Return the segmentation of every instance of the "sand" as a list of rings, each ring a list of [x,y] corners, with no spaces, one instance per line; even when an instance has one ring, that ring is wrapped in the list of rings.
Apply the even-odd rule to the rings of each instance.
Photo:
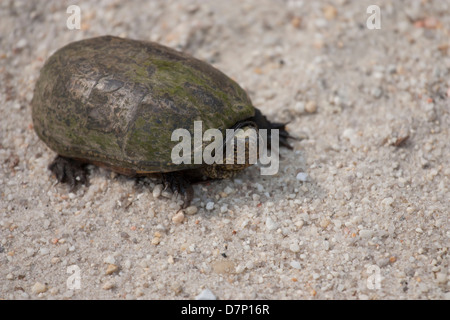
[[[1,1],[0,11],[0,299],[194,299],[198,297],[224,299],[450,299],[449,287],[450,135],[450,1],[377,1],[381,11],[381,29],[367,29],[369,1],[304,1],[230,0],[224,1]],[[261,177],[258,165],[248,169],[233,179],[195,186],[194,208],[178,212],[179,204],[166,192],[160,192],[159,181],[147,179],[137,181],[90,165],[90,185],[71,193],[66,185],[59,184],[46,168],[56,155],[34,134],[30,103],[41,66],[54,51],[72,41],[106,34],[159,42],[213,64],[246,89],[254,104],[273,120],[288,121],[290,134],[307,138],[293,143],[294,151],[282,150],[279,174]],[[67,8],[72,4],[81,6],[81,29],[69,30]]]

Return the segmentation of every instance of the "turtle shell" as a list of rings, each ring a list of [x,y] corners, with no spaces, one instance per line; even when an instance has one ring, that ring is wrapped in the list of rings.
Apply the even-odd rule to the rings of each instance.
[[[50,148],[62,156],[79,159],[112,167],[148,172],[168,172],[199,167],[195,164],[174,165],[171,161],[171,150],[178,142],[171,141],[172,132],[179,128],[188,129],[193,137],[195,121],[202,121],[202,131],[212,128],[224,131],[238,122],[253,117],[255,110],[245,91],[234,81],[210,65],[188,55],[153,42],[138,41],[109,36],[104,36],[71,43],[55,52],[45,63],[36,84],[32,105],[32,117],[36,133]]]

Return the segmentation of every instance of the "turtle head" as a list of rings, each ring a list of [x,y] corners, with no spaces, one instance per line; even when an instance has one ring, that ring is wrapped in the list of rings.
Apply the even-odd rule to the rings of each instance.
[[[219,164],[217,163],[203,167],[203,174],[210,178],[217,179],[230,178],[234,176],[242,170],[256,163],[258,159],[258,130],[256,124],[251,121],[242,121],[226,131],[226,138],[221,148],[219,148],[218,152],[223,152],[223,163]]]

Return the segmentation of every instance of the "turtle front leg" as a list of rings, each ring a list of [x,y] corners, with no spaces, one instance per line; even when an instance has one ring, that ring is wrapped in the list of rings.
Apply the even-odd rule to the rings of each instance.
[[[75,160],[70,158],[63,157],[58,155],[48,167],[48,168],[56,177],[59,182],[64,183],[68,183],[70,186],[70,191],[73,191],[78,184],[83,184],[87,185],[88,182],[87,177],[86,165]]]
[[[301,140],[292,136],[287,132],[286,127],[287,123],[278,123],[269,121],[261,112],[259,109],[255,108],[255,115],[251,118],[247,120],[253,121],[257,125],[258,129],[268,129],[268,147],[270,148],[271,135],[270,134],[271,129],[279,129],[279,141],[280,145],[287,148],[292,150],[294,148],[289,144],[288,139],[297,140]]]
[[[170,172],[164,173],[162,175],[164,190],[170,188],[176,197],[180,194],[184,202],[183,205],[183,209],[189,206],[193,198],[194,192],[192,185],[192,183],[189,178],[185,176],[182,172]]]

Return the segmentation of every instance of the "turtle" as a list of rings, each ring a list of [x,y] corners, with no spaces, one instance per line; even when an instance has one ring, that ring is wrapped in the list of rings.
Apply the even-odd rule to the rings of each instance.
[[[223,132],[227,129],[267,129],[270,137],[271,130],[279,129],[279,145],[292,149],[288,139],[295,139],[286,131],[286,123],[270,122],[252,103],[245,90],[223,73],[209,64],[177,50],[156,43],[112,36],[102,36],[69,43],[50,56],[40,71],[31,103],[33,126],[38,137],[58,155],[47,168],[55,175],[58,182],[69,184],[72,191],[77,185],[88,184],[86,165],[91,164],[131,177],[160,177],[165,189],[169,188],[183,199],[183,207],[188,206],[193,198],[192,184],[206,180],[230,178],[251,164],[247,162],[238,164],[173,163],[170,150],[176,142],[170,138],[174,130],[183,128],[192,134],[195,121],[201,121],[203,131],[214,128]],[[248,136],[245,144],[248,151]]]

